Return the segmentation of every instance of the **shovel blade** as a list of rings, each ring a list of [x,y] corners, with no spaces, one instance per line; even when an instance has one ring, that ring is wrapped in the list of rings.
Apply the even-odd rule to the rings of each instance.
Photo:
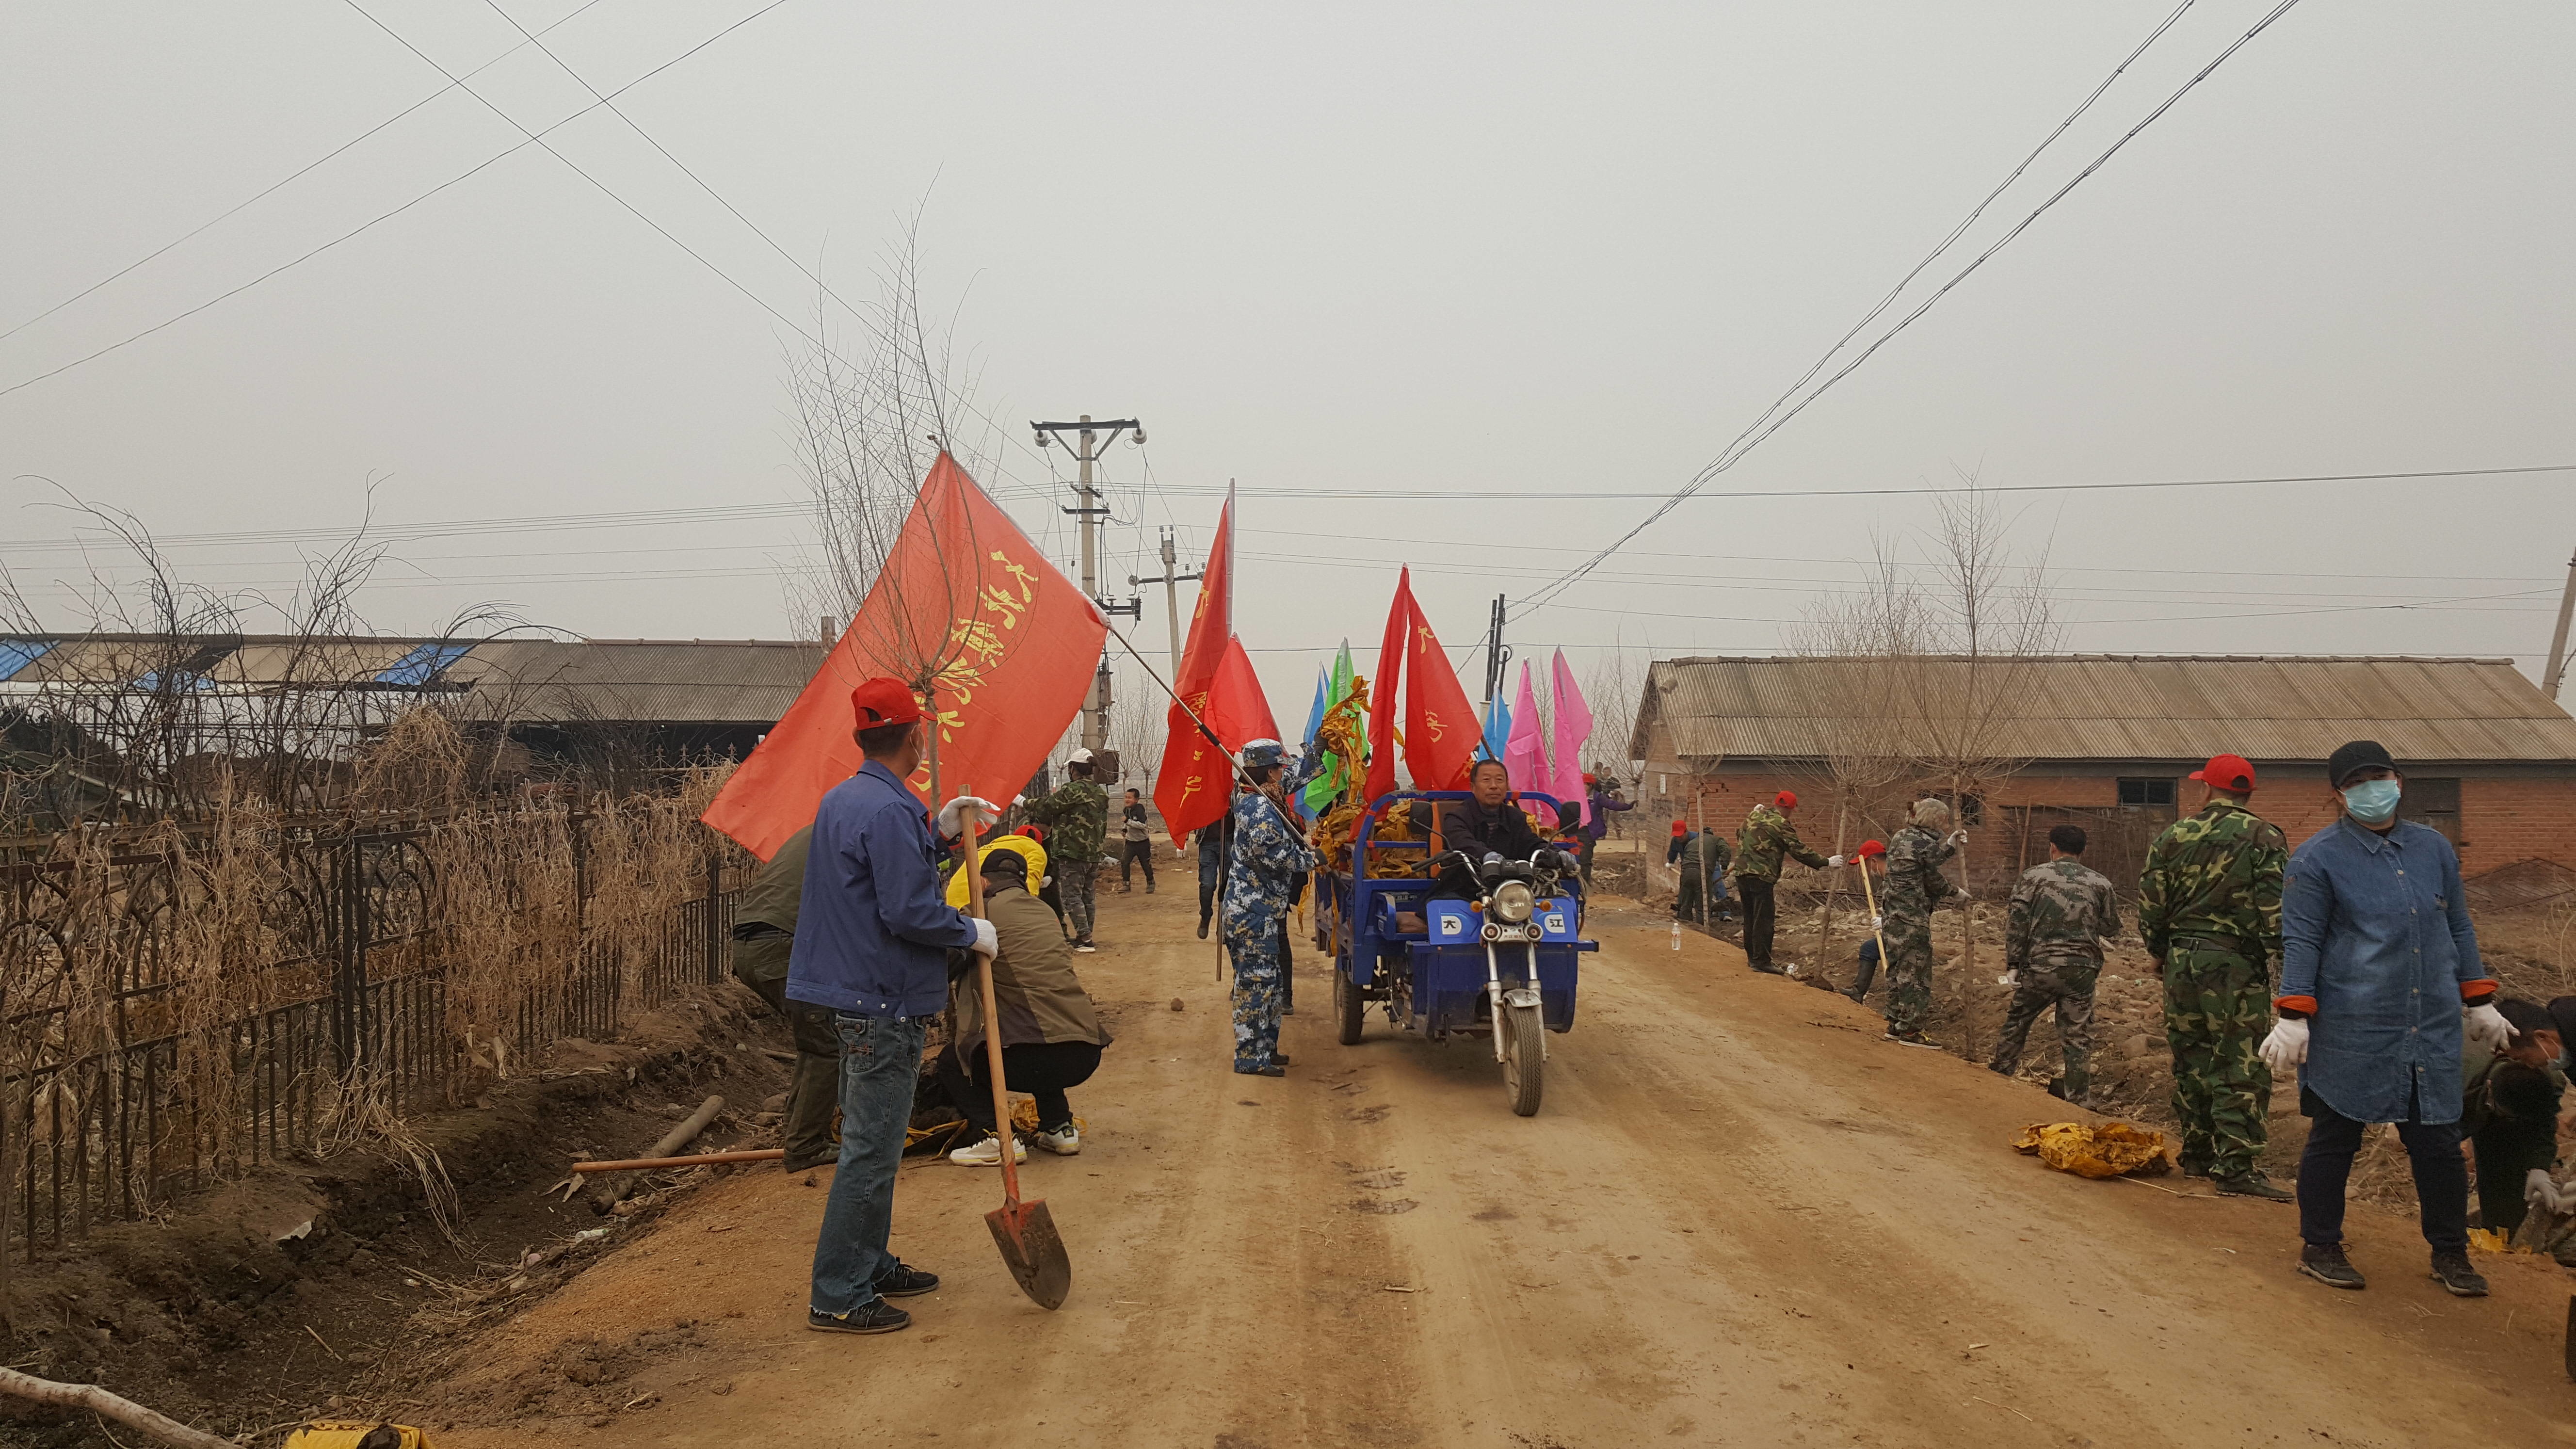
[[[1010,1201],[984,1216],[1002,1256],[1016,1283],[1028,1297],[1050,1311],[1060,1308],[1069,1293],[1071,1275],[1069,1257],[1044,1200],[1024,1202]]]

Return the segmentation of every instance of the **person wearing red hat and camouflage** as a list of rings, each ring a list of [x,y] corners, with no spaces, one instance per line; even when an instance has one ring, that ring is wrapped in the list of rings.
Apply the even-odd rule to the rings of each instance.
[[[2271,1024],[2272,963],[2281,957],[2283,881],[2289,853],[2283,833],[2248,809],[2256,773],[2242,756],[2220,753],[2189,778],[2209,786],[2209,799],[2201,810],[2170,825],[2151,846],[2141,880],[2138,922],[2141,939],[2162,976],[2184,1173],[2209,1176],[2220,1194],[2289,1202],[2295,1198],[2261,1174],[2272,1080],[2258,1048]]]
[[[1818,869],[1842,866],[1844,857],[1819,855],[1802,842],[1789,818],[1799,803],[1794,792],[1782,790],[1768,803],[1755,805],[1739,833],[1733,868],[1736,892],[1743,911],[1743,944],[1751,969],[1767,974],[1785,974],[1771,960],[1776,921],[1774,891],[1785,857]]]

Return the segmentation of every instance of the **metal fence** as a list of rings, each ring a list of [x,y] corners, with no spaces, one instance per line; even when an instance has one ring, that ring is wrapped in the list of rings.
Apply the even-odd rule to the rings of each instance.
[[[182,1196],[261,1162],[311,1154],[359,1114],[428,1112],[451,1102],[466,1060],[465,1036],[450,1019],[450,976],[458,964],[449,903],[431,843],[451,822],[384,828],[288,828],[263,843],[261,939],[276,947],[261,963],[208,976],[204,963],[179,960],[180,913],[201,908],[206,893],[177,851],[0,863],[0,1252],[74,1238],[97,1222],[145,1218]],[[654,917],[595,931],[588,919],[589,882],[580,867],[591,822],[565,815],[561,837],[573,856],[572,948],[519,984],[509,1051],[525,1061],[560,1037],[613,1035],[623,1016],[718,979],[725,966],[734,895],[724,856],[710,854],[694,879],[672,882]],[[260,1003],[235,1014],[195,1009],[216,998]]]

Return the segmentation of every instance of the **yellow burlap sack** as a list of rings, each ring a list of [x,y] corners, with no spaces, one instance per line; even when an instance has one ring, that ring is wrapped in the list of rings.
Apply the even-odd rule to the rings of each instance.
[[[2036,1155],[2049,1167],[2096,1179],[2134,1174],[2155,1175],[2170,1170],[2162,1134],[2115,1121],[2096,1126],[2072,1122],[2029,1125],[2011,1144],[2022,1153]]]
[[[289,1437],[282,1449],[371,1449],[429,1449],[430,1441],[426,1433],[414,1427],[371,1421],[315,1420]]]

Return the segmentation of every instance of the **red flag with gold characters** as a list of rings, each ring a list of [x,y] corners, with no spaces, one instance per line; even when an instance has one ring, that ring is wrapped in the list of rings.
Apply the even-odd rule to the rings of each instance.
[[[1396,789],[1396,762],[1395,717],[1398,705],[1397,689],[1410,647],[1413,622],[1418,612],[1409,589],[1409,566],[1401,571],[1379,652],[1377,677],[1371,680],[1371,707],[1368,732],[1370,754],[1362,790],[1363,804]]]
[[[884,565],[852,623],[788,711],[721,789],[701,819],[763,860],[814,819],[821,797],[862,765],[848,696],[862,680],[883,675],[907,682],[934,721],[939,791],[1006,800],[1034,774],[1079,709],[1090,687],[1106,636],[1106,619],[946,452],[935,461]],[[935,806],[930,761],[907,782]]]
[[[1468,788],[1468,773],[1481,736],[1473,705],[1418,603],[1408,598],[1411,626],[1405,667],[1408,679],[1404,752],[1416,790],[1451,790]]]
[[[1230,489],[1209,554],[1174,689],[1180,702],[1167,707],[1167,743],[1154,791],[1155,802],[1177,846],[1189,832],[1220,819],[1230,803],[1231,763],[1226,753],[1254,735],[1228,739],[1220,722],[1210,716],[1212,690],[1231,645],[1232,498]],[[1218,742],[1210,742],[1190,716],[1193,710],[1218,730]]]

